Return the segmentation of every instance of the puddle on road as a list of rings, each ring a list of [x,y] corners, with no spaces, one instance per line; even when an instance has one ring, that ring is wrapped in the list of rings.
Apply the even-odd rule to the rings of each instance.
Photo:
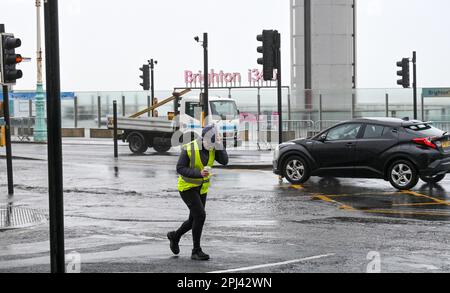
[[[424,185],[413,191],[408,191],[398,192],[394,190],[384,189],[371,188],[367,187],[371,185],[374,181],[368,181],[367,185],[358,184],[354,186],[343,184],[343,181],[332,178],[328,178],[317,181],[312,181],[303,186],[295,185],[280,185],[281,189],[286,190],[286,188],[311,196],[313,200],[323,201],[349,213],[358,212],[386,217],[405,219],[413,219],[431,221],[450,221],[450,202],[445,190],[441,185],[429,186],[431,185]]]

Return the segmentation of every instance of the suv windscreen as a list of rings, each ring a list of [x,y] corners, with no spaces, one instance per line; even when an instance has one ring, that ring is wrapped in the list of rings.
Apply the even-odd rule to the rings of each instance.
[[[353,140],[357,138],[359,132],[362,126],[361,124],[345,124],[332,129],[328,132],[326,140],[329,141],[349,140]]]
[[[418,136],[431,137],[438,137],[442,136],[445,132],[432,126],[429,124],[423,123],[425,124],[421,124],[408,126],[405,127],[408,133],[411,133]]]

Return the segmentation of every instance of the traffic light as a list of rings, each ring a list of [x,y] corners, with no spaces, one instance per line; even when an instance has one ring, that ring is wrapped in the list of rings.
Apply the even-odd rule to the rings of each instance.
[[[149,65],[143,65],[143,67],[139,69],[144,73],[139,77],[141,78],[143,82],[139,84],[144,88],[142,89],[146,91],[150,90],[150,69]]]
[[[16,80],[22,78],[23,74],[21,70],[16,70],[16,65],[22,62],[24,60],[20,54],[16,54],[15,49],[21,47],[21,40],[15,37],[11,34],[2,33],[1,36],[0,52],[1,52],[0,60],[1,82],[2,84],[7,85],[12,85],[16,83]]]
[[[279,69],[278,62],[278,54],[280,47],[280,35],[277,31],[273,30],[264,30],[262,34],[257,36],[257,40],[263,44],[257,48],[257,52],[263,54],[263,58],[258,58],[257,63],[263,66],[263,76],[264,80],[268,81],[273,80],[274,74],[274,69]]]
[[[404,88],[409,88],[410,86],[410,66],[409,62],[410,62],[408,58],[403,58],[402,61],[397,62],[397,66],[401,68],[401,70],[397,71],[397,75],[401,77],[401,79],[397,81],[397,84],[402,86]]]

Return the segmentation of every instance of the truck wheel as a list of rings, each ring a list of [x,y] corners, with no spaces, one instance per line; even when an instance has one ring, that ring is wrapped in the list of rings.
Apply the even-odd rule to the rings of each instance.
[[[152,147],[159,153],[167,153],[171,148],[172,147],[168,145],[156,144]]]
[[[132,132],[128,137],[129,147],[132,153],[137,154],[143,154],[147,151],[148,147],[145,139],[143,135],[139,133],[135,132]]]

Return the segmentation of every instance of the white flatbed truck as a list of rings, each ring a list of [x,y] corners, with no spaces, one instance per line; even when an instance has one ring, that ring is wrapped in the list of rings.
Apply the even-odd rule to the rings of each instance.
[[[202,129],[201,124],[201,107],[199,97],[182,97],[191,90],[187,89],[179,93],[174,93],[174,95],[151,107],[135,114],[130,117],[117,117],[117,128],[120,133],[119,139],[127,142],[132,153],[137,154],[144,154],[149,148],[153,148],[159,153],[164,153],[168,151],[172,148],[187,143],[201,136]],[[236,101],[229,98],[209,97],[209,111],[210,115],[207,119],[207,123],[214,123],[217,127],[226,147],[243,145],[239,133],[239,112],[236,105]],[[169,112],[166,117],[144,118],[141,116],[171,102],[174,102],[174,112]],[[114,124],[113,117],[108,117],[108,128],[113,130]]]

